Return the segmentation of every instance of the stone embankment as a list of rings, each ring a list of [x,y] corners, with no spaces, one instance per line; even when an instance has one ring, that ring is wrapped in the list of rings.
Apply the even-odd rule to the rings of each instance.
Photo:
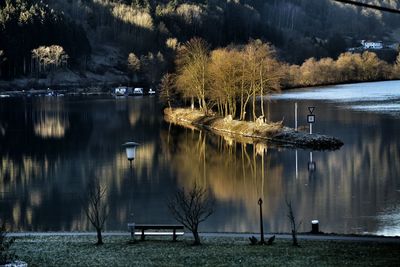
[[[291,128],[283,126],[282,122],[265,123],[262,119],[255,122],[234,120],[230,117],[220,117],[213,114],[207,115],[200,111],[196,110],[181,108],[176,108],[172,109],[168,108],[164,110],[165,118],[169,121],[183,126],[192,127],[203,128],[222,135],[227,134],[231,136],[240,136],[254,139],[255,140],[264,140],[278,145],[299,148],[318,150],[334,150],[338,149],[343,145],[342,141],[334,137],[318,134],[310,134],[305,132],[297,131]]]

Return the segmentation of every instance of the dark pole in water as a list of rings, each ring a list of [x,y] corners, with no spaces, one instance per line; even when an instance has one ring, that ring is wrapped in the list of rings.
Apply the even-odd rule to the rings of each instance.
[[[261,237],[260,244],[264,244],[265,243],[264,236],[263,224],[262,209],[262,204],[263,202],[261,198],[258,200],[258,204],[260,207],[260,233]]]
[[[130,164],[130,168],[132,172],[133,167],[132,163],[133,159],[128,159]]]

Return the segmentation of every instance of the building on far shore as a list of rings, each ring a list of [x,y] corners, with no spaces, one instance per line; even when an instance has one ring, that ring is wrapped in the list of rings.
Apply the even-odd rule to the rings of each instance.
[[[370,49],[383,49],[384,45],[383,47],[383,42],[381,41],[371,41],[361,40],[361,44],[365,50]]]
[[[347,49],[348,52],[362,52],[368,50],[396,50],[396,52],[399,48],[399,43],[394,43],[396,42],[390,43],[385,43],[382,41],[376,41],[364,40],[360,40],[360,42],[361,46],[348,48]]]

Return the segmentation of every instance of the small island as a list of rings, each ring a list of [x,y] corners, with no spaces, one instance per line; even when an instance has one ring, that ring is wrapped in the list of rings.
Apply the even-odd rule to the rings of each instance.
[[[184,44],[177,54],[175,73],[167,73],[162,79],[160,85],[160,100],[168,106],[164,111],[166,120],[185,126],[193,126],[209,130],[224,135],[228,134],[235,137],[255,139],[254,142],[266,141],[275,145],[318,150],[333,150],[338,149],[343,145],[342,141],[333,137],[317,134],[309,134],[284,126],[282,122],[270,122],[268,104],[271,94],[281,92],[286,74],[275,54],[274,48],[260,40],[253,40],[243,47],[227,47],[210,51],[209,46],[205,40],[198,38],[194,38]]]
[[[199,110],[187,108],[166,108],[164,111],[165,119],[170,122],[185,126],[193,126],[211,131],[220,134],[226,134],[248,138],[255,140],[264,141],[283,146],[317,150],[334,150],[338,149],[343,145],[342,141],[334,137],[318,134],[310,134],[303,132],[284,126],[282,122],[265,122],[262,120],[255,121],[257,122],[233,120],[231,116],[223,117],[217,115],[213,113],[207,115]]]

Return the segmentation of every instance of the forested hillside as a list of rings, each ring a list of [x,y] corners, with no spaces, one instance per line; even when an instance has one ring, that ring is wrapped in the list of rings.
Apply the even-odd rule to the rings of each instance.
[[[50,45],[55,44],[62,46],[70,58],[70,63],[72,67],[91,53],[90,46],[85,31],[81,25],[67,19],[59,12],[54,11],[42,2],[27,0],[7,0],[0,3],[0,78],[12,78],[21,75],[31,75],[35,68],[34,57],[32,51],[42,45],[46,44]]]
[[[137,81],[143,79],[152,84],[157,84],[165,70],[172,69],[176,50],[178,46],[196,36],[205,39],[213,48],[244,44],[251,39],[260,39],[273,45],[276,49],[279,60],[299,64],[311,57],[319,58],[326,57],[335,58],[348,47],[357,46],[360,39],[397,41],[390,35],[400,26],[399,15],[385,13],[342,4],[329,0],[143,0],[7,0],[0,3],[0,50],[2,54],[0,78],[12,78],[23,75],[31,75],[32,50],[40,46],[61,45],[68,56],[68,66],[76,70],[98,72],[104,71],[96,65],[93,53],[97,53],[96,59],[103,52],[105,57],[111,48],[117,49],[118,55],[113,67],[130,73],[130,77]],[[400,1],[386,0],[365,2],[400,8]],[[86,57],[92,55],[92,64],[86,64]]]

